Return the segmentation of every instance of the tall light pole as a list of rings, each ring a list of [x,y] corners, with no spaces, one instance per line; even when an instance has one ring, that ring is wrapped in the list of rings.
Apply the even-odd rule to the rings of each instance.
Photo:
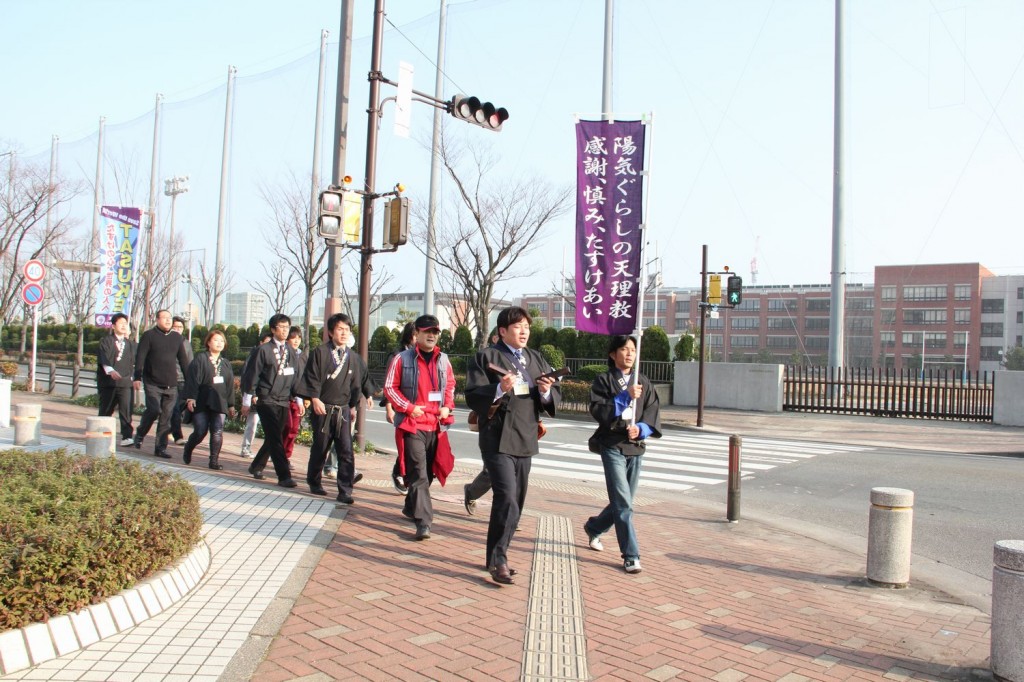
[[[232,122],[233,99],[235,76],[237,69],[233,66],[229,66],[225,110],[225,120],[222,149],[221,172],[214,280],[213,319],[206,322],[211,325],[216,323],[219,314],[223,314],[221,307],[223,277],[225,249],[225,237],[227,214],[229,168]]]
[[[187,192],[189,188],[188,185],[189,176],[176,176],[165,180],[165,188],[164,192],[165,196],[171,197],[170,230],[168,245],[172,250],[168,264],[168,282],[175,283],[175,262],[176,258],[173,252],[175,247],[174,243],[175,223],[175,207],[177,195]],[[177,305],[177,285],[172,288],[172,295],[171,308],[174,309]]]

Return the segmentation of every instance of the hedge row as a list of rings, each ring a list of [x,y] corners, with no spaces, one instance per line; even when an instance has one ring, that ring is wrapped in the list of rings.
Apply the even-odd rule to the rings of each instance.
[[[0,632],[78,610],[112,596],[187,555],[199,541],[202,518],[198,498],[192,486],[178,476],[142,468],[138,463],[66,454],[62,449],[44,453],[9,450],[0,452],[0,596]]]

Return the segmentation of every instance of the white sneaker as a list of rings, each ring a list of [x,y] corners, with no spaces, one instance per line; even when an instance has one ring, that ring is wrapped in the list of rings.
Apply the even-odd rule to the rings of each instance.
[[[323,476],[327,478],[336,479],[337,477],[337,472],[333,470],[327,470],[323,472]]]
[[[639,558],[633,559],[626,559],[624,563],[624,568],[625,572],[632,574],[641,572],[642,569]]]
[[[590,548],[595,551],[601,552],[604,548],[602,543],[600,539],[600,535],[591,535],[587,530],[585,525],[584,530],[588,537],[588,544]]]
[[[174,444],[177,445],[183,445],[186,443],[186,439],[182,438],[180,438],[174,440]]]
[[[122,438],[120,442],[121,447],[122,446],[130,446],[134,444],[134,440],[131,436],[126,438]]]
[[[240,452],[240,457],[244,459],[252,459],[253,456],[250,451],[242,451],[244,452]]]

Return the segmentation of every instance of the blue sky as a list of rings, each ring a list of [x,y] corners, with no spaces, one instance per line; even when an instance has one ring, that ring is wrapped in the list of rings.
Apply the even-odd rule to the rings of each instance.
[[[123,201],[146,204],[155,92],[165,93],[159,179],[189,173],[192,190],[177,201],[177,229],[213,260],[227,67],[238,66],[229,215],[229,252],[237,283],[256,276],[252,264],[266,258],[260,235],[267,213],[258,190],[310,175],[319,30],[330,29],[328,116],[323,172],[329,174],[339,2],[234,0],[215,2],[5,0],[0,6],[0,88],[8,95],[0,113],[0,147],[16,146],[27,160],[48,163],[51,134],[60,134],[62,171],[92,180],[98,118],[107,116],[106,155],[135,170],[120,182]],[[616,0],[614,107],[620,118],[653,111],[648,216],[652,255],[660,253],[667,286],[698,286],[701,244],[709,244],[712,268],[728,264],[750,283],[750,263],[756,255],[760,284],[827,283],[831,275],[833,0]],[[977,261],[999,274],[1024,273],[1024,69],[1024,4],[1016,0],[847,0],[846,9],[845,225],[848,281],[871,281],[874,265]],[[451,134],[488,146],[499,160],[492,179],[525,175],[558,185],[574,183],[574,117],[595,118],[600,108],[604,0],[452,0],[449,5],[445,96],[464,91],[506,106],[512,115],[499,135],[451,122]],[[417,89],[433,92],[438,3],[433,0],[390,0],[383,73],[396,79],[400,60],[415,64]],[[414,202],[427,202],[431,108],[414,105],[412,138],[394,138],[390,108],[382,121],[377,187],[403,182]],[[356,9],[347,172],[361,180],[372,1],[362,0]],[[574,224],[571,214],[552,225],[545,247],[528,266],[535,276],[506,282],[505,295],[544,291],[557,277],[564,249],[571,265]],[[424,262],[411,246],[376,258],[374,265],[395,275],[393,289],[422,290]],[[105,203],[119,203],[117,184],[108,166]],[[91,197],[73,209],[87,229]],[[168,221],[170,207],[162,196],[161,221]]]

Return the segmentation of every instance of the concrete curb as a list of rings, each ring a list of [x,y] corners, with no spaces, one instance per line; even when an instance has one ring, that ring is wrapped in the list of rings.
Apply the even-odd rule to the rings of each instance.
[[[80,611],[55,617],[44,623],[35,623],[21,628],[0,633],[0,674],[6,675],[82,649],[138,625],[168,609],[181,600],[197,586],[206,574],[211,564],[211,551],[202,539],[189,555],[133,587]]]

